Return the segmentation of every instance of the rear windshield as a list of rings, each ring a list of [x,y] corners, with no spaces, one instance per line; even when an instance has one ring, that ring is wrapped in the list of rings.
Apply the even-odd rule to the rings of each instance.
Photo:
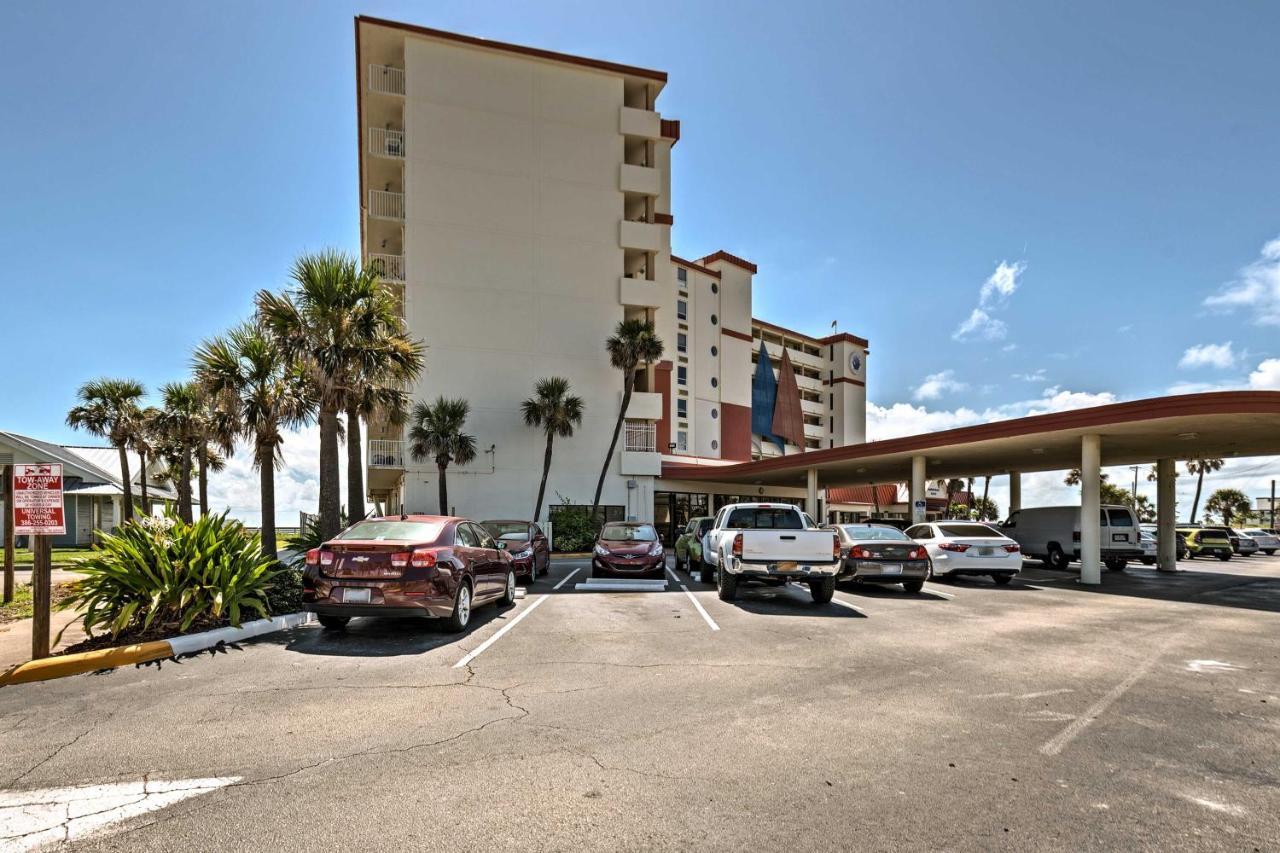
[[[1121,509],[1108,509],[1107,512],[1109,519],[1110,526],[1133,527],[1133,516],[1129,511]]]
[[[940,524],[939,529],[943,535],[955,537],[980,537],[1003,536],[987,525],[977,524]]]
[[[601,540],[616,541],[626,541],[649,542],[656,541],[658,537],[655,529],[651,526],[634,526],[610,524],[604,527],[600,535]]]
[[[387,520],[371,520],[358,522],[334,538],[338,540],[403,540],[424,543],[435,542],[442,532],[444,524],[439,523]]]
[[[497,539],[512,537],[529,538],[529,529],[527,524],[522,522],[483,522],[482,526],[487,530],[489,534]]]
[[[894,528],[854,525],[846,525],[842,528],[849,538],[855,540],[911,541],[908,535]]]
[[[1217,530],[1203,530],[1199,532],[1199,540],[1206,541],[1229,542],[1229,537],[1225,532]]]
[[[777,529],[796,530],[805,529],[800,513],[790,508],[739,508],[731,512],[725,526],[730,529]]]
[[[706,518],[699,523],[697,529],[698,534],[702,535],[709,531],[712,527],[714,519]]]

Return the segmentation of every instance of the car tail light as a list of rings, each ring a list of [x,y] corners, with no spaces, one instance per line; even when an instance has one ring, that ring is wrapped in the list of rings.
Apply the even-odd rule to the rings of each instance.
[[[927,550],[923,547],[919,547],[908,553],[908,559],[915,560],[927,559]]]
[[[306,566],[315,566],[319,565],[320,548],[314,548],[307,551],[305,559]]]
[[[1074,531],[1072,535],[1073,542],[1077,542],[1081,541],[1081,536],[1080,531]]]
[[[1009,553],[1016,553],[1020,551],[1020,546],[1015,543],[1003,546],[1005,551]]]
[[[740,533],[735,536],[732,545],[732,554],[736,557],[741,557],[743,553],[743,535]]]
[[[837,560],[841,558],[841,545],[839,536],[833,534],[833,559]]]
[[[334,555],[332,551],[325,550],[321,549],[319,553],[319,562],[321,566],[329,566],[333,564],[334,560]]]
[[[396,552],[391,554],[390,561],[392,566],[398,568],[403,568],[407,566],[411,558],[410,552]]]
[[[943,542],[938,545],[940,549],[953,552],[962,553],[966,551],[970,548],[970,544]]]
[[[868,559],[874,556],[870,551],[860,546],[854,546],[850,549],[849,556],[854,559]]]
[[[411,565],[415,568],[428,568],[436,566],[441,554],[440,549],[430,548],[420,548],[414,550],[411,555]]]

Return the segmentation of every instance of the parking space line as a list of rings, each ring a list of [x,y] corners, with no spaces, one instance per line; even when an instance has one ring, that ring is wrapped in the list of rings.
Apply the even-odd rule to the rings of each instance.
[[[693,594],[681,580],[668,568],[664,567],[666,571],[686,595],[712,631],[720,631],[718,624],[712,618]]]
[[[548,598],[548,594],[544,594],[530,604],[512,620],[474,650],[468,653],[455,664],[453,668],[463,668],[478,656],[485,651]],[[559,589],[580,570],[574,569],[563,579],[553,587],[553,591]]]
[[[938,595],[950,599],[954,599],[956,596],[952,593],[944,592],[931,585],[926,590],[929,594]]]
[[[864,616],[870,616],[868,612],[838,597],[838,595],[833,595],[832,603],[848,608]],[[802,590],[809,595],[809,589],[806,585],[794,582],[789,582],[788,586],[793,588]]]

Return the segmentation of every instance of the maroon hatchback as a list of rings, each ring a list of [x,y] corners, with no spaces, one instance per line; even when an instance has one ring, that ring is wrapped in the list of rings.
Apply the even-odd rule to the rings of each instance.
[[[665,553],[657,531],[652,524],[635,522],[609,522],[604,525],[595,543],[592,566],[592,577],[623,577],[664,578]]]
[[[509,556],[480,524],[465,518],[417,515],[363,519],[306,555],[303,596],[304,610],[316,613],[325,629],[343,629],[352,617],[376,616],[444,619],[452,631],[466,630],[474,607],[494,600],[508,606],[515,602],[515,571]]]

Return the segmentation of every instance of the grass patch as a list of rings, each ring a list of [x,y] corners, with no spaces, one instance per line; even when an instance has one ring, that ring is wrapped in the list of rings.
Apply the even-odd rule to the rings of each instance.
[[[55,564],[76,562],[93,555],[95,550],[88,547],[71,547],[67,548],[52,548],[51,562]],[[33,564],[33,555],[30,550],[18,548],[15,552],[15,566],[29,566]]]
[[[8,604],[0,604],[0,624],[31,618],[33,614],[32,587],[28,584],[19,583],[15,585],[15,596],[13,601]],[[59,604],[70,595],[70,583],[55,583],[52,590],[52,609],[56,610]]]

